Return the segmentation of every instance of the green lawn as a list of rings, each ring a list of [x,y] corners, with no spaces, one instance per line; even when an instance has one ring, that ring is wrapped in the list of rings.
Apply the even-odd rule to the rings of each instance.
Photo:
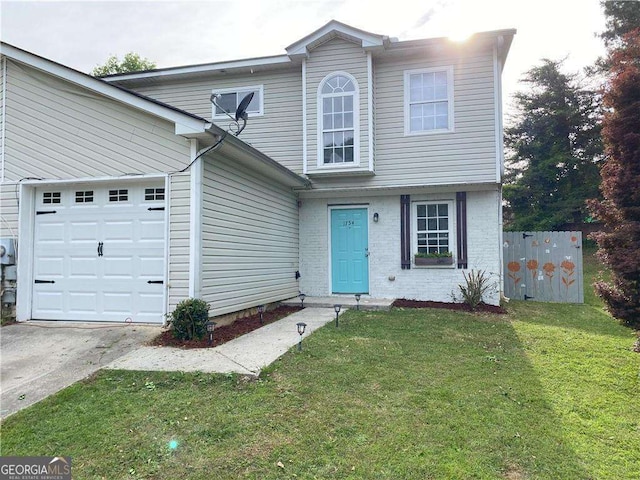
[[[337,330],[331,323],[305,340],[303,352],[291,351],[255,381],[221,375],[105,371],[7,419],[2,425],[1,455],[71,455],[75,479],[326,479],[640,479],[640,355],[631,351],[635,333],[611,320],[594,296],[584,306],[511,302],[507,316],[476,315],[436,310],[395,310],[391,312],[346,312]]]

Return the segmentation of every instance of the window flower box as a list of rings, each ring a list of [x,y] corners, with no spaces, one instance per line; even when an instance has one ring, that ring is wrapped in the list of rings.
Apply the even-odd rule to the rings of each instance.
[[[449,253],[448,255],[444,254],[418,254],[414,256],[414,264],[417,266],[444,266],[453,264],[453,256]]]

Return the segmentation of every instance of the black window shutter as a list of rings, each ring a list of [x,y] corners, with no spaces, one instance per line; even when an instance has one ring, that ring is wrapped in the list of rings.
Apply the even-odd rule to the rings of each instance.
[[[462,269],[466,269],[468,264],[467,251],[467,215],[466,192],[457,192],[456,195],[457,230],[457,268]]]
[[[401,195],[401,220],[400,224],[401,230],[401,269],[411,269],[411,220],[410,197],[409,195]]]

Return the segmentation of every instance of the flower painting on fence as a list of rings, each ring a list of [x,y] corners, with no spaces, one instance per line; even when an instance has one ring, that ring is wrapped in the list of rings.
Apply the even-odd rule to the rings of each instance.
[[[575,265],[570,259],[566,259],[561,262],[561,268],[563,272],[563,276],[561,278],[562,283],[566,286],[567,291],[572,284],[575,283],[574,272],[575,274]]]
[[[578,303],[583,302],[582,233],[575,231],[553,232],[503,232],[504,259],[503,270],[505,296],[515,298],[533,299],[536,301]]]
[[[519,274],[521,267],[519,262],[515,261],[512,261],[507,264],[507,267],[509,271],[508,275],[514,282],[514,286],[517,286],[518,282],[522,279],[519,275]]]

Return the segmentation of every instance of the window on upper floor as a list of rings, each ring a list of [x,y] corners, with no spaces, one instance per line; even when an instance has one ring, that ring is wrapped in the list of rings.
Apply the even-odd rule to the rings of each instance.
[[[263,105],[263,85],[253,86],[235,88],[215,89],[211,92],[220,95],[217,102],[221,109],[213,104],[213,119],[229,119],[223,109],[233,116],[235,113],[239,104],[246,95],[253,91],[254,95],[247,109],[248,116],[258,116],[264,114]]]
[[[437,202],[416,202],[414,205],[415,238],[414,249],[414,253],[427,254],[443,254],[453,251],[453,222],[452,218],[453,202],[445,201],[439,201]]]
[[[359,161],[358,146],[359,124],[358,117],[358,86],[355,78],[345,72],[338,72],[328,76],[320,83],[318,91],[318,166],[348,166],[358,165]]]
[[[453,67],[441,67],[417,70],[404,71],[405,103],[405,134],[409,135],[453,131]]]

